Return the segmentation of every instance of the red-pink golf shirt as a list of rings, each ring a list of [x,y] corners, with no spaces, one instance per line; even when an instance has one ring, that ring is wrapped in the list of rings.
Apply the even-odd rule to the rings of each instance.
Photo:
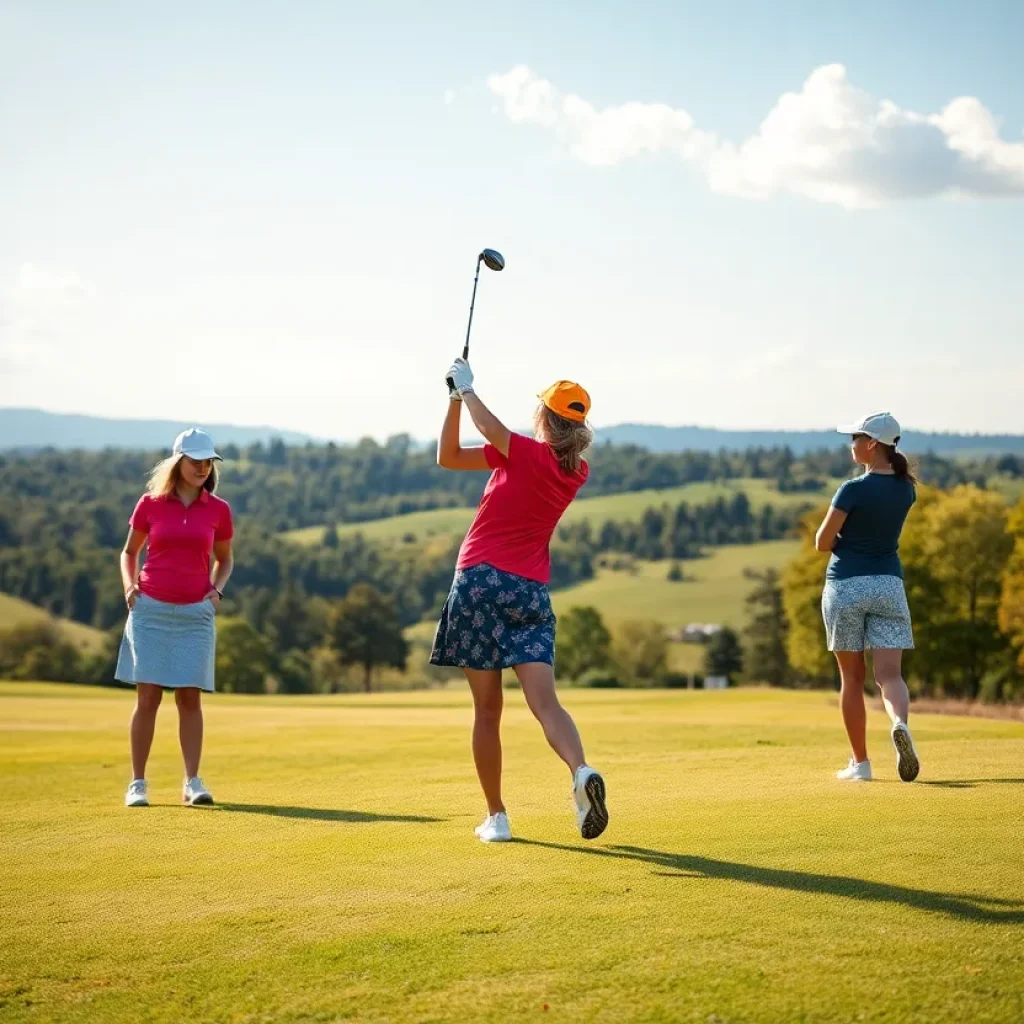
[[[484,447],[486,460],[493,471],[481,498],[475,518],[463,542],[457,563],[459,570],[486,563],[500,570],[546,584],[550,579],[550,539],[562,515],[588,478],[589,466],[584,462],[578,472],[568,473],[562,469],[549,445],[512,432],[507,457],[489,444]]]
[[[189,604],[202,601],[210,591],[210,558],[213,542],[232,539],[233,533],[232,513],[228,503],[203,489],[199,497],[186,507],[175,494],[155,498],[145,494],[137,504],[130,519],[130,527],[148,535],[146,558],[138,581],[141,592],[159,601],[176,604]]]

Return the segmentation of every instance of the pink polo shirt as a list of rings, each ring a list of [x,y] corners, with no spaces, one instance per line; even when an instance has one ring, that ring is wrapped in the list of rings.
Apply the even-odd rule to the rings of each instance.
[[[139,577],[139,587],[142,593],[159,601],[176,604],[189,604],[202,601],[210,591],[210,555],[214,541],[230,540],[233,535],[232,515],[229,503],[202,489],[199,498],[186,507],[175,493],[157,498],[145,494],[137,504],[130,519],[130,527],[148,535],[145,562]]]
[[[497,569],[546,584],[550,581],[550,540],[564,512],[588,478],[589,466],[585,461],[577,472],[563,471],[549,444],[513,432],[510,436],[508,457],[490,444],[484,446],[485,459],[493,471],[486,485],[474,519],[460,549],[456,568],[463,569],[486,563]]]

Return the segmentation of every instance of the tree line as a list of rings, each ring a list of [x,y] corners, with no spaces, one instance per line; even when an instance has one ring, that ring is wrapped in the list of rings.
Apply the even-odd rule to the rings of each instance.
[[[438,501],[459,504],[475,501],[484,475],[443,473],[433,463],[433,453],[398,437],[382,445],[368,440],[352,446],[253,445],[240,452],[228,447],[222,490],[237,513],[236,568],[223,609],[223,651],[247,650],[250,661],[285,689],[339,676],[337,665],[350,666],[335,617],[337,606],[358,588],[367,603],[379,599],[395,632],[434,614],[442,605],[451,577],[459,539],[443,544],[390,547],[373,544],[357,533],[320,547],[303,548],[277,536],[278,529],[368,514],[375,509],[408,511]],[[158,454],[110,450],[103,453],[36,452],[32,457],[0,455],[0,589],[75,621],[118,632],[125,616],[116,553],[124,541],[129,513]],[[676,579],[683,575],[678,561],[699,556],[707,547],[774,539],[794,532],[801,512],[788,506],[754,508],[741,491],[727,499],[649,507],[634,520],[568,523],[558,530],[552,549],[552,587],[565,587],[592,577],[601,554],[618,553],[642,559],[672,559]],[[846,473],[849,457],[841,448],[796,458],[785,448],[742,452],[655,454],[629,446],[602,445],[594,451],[587,494],[676,485],[697,479],[772,478],[782,490],[807,492],[809,504],[825,478]],[[1024,467],[1013,456],[958,464],[935,458],[922,459],[921,472],[943,481],[1019,475]],[[0,657],[0,674],[46,668],[20,634],[6,659]],[[71,674],[72,655],[65,647],[49,645],[56,652],[48,665],[51,679]],[[105,660],[77,664],[78,675],[112,672],[109,650]],[[381,639],[381,665],[398,660],[398,645]],[[789,655],[788,672],[804,672],[799,659]]]
[[[486,477],[481,473],[452,473],[438,468],[433,447],[416,444],[404,434],[381,444],[368,438],[352,445],[286,445],[279,441],[245,447],[225,446],[222,489],[239,517],[274,533],[311,526],[364,521],[431,508],[475,505]],[[43,450],[26,454],[0,453],[0,548],[30,543],[52,537],[55,518],[64,539],[82,538],[103,548],[119,544],[128,516],[149,471],[166,453],[117,450],[98,452]],[[742,451],[654,453],[635,446],[601,444],[588,454],[592,472],[582,494],[588,496],[675,487],[689,483],[754,478],[774,481],[783,492],[820,490],[826,480],[847,475],[850,457],[842,445],[797,457],[786,447]],[[962,483],[985,484],[993,475],[1024,476],[1024,461],[1013,455],[961,463],[925,453],[918,458],[920,476],[943,490]]]
[[[636,520],[608,520],[595,527],[588,519],[560,526],[556,534],[561,543],[578,546],[594,555],[613,552],[627,554],[646,560],[687,559],[699,557],[705,548],[781,539],[791,534],[809,503],[795,507],[766,504],[755,510],[746,494],[740,491],[728,499],[720,497],[701,503],[680,502],[673,506],[667,503],[645,508]]]

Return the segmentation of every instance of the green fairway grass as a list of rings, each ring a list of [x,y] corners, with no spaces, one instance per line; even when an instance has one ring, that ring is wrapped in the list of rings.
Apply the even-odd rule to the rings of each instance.
[[[33,624],[53,619],[67,639],[83,650],[96,651],[102,644],[105,636],[101,630],[73,621],[50,616],[46,610],[9,594],[0,593],[0,629],[26,624]]]
[[[780,493],[772,480],[740,479],[721,483],[695,483],[663,490],[647,490],[579,499],[570,506],[561,521],[566,524],[589,519],[596,528],[608,520],[638,521],[646,508],[667,504],[673,507],[684,501],[695,504],[711,501],[721,496],[727,499],[742,491],[746,494],[755,510],[769,503],[779,508],[819,503],[831,496],[831,490],[814,493]],[[369,540],[397,543],[410,534],[419,542],[431,536],[463,534],[473,518],[474,508],[446,508],[413,513],[360,523],[338,524],[337,529],[340,538],[361,533]],[[307,545],[321,543],[324,528],[318,526],[285,532],[282,536],[294,542]]]
[[[924,771],[917,785],[897,782],[883,715],[873,711],[869,729],[877,782],[841,785],[832,777],[847,753],[832,693],[567,690],[563,695],[608,786],[612,825],[601,839],[585,844],[575,832],[566,771],[554,758],[517,692],[508,692],[505,727],[506,797],[516,843],[484,846],[471,833],[484,812],[469,754],[470,700],[465,690],[325,698],[213,697],[207,700],[207,751],[202,774],[219,803],[213,808],[182,808],[173,703],[165,700],[149,774],[152,808],[124,809],[131,692],[3,682],[0,686],[0,774],[4,871],[0,875],[0,1020],[6,1022],[246,1022],[626,1021],[755,1024],[762,1022],[1012,1022],[1024,1016],[1024,843],[1024,724],[953,717],[911,717]]]

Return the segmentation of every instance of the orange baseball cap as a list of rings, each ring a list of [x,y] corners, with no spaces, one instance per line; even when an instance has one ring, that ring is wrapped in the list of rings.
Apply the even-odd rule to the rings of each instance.
[[[546,407],[558,415],[575,422],[584,422],[591,408],[591,400],[587,391],[582,387],[574,382],[562,380],[556,382],[538,396]]]

